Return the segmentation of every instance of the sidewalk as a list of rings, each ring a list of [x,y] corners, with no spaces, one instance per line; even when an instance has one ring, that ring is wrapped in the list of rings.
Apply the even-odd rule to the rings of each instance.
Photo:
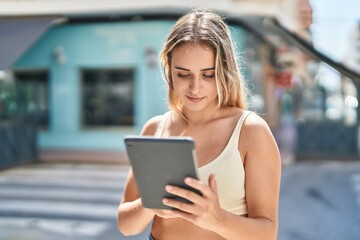
[[[283,169],[279,211],[279,235],[278,240],[313,240],[317,239],[330,240],[351,240],[360,239],[360,161],[347,162],[335,161],[323,161],[313,162],[305,161],[288,166]]]
[[[135,240],[146,239],[149,230],[140,235],[126,238],[119,233],[116,222],[116,212],[122,193],[129,165],[62,163],[43,163],[17,167],[0,172],[0,239],[13,240],[71,240],[75,239],[84,240],[101,240],[124,239]],[[288,165],[283,168],[281,187],[279,213],[279,235],[278,240],[313,240],[317,239],[332,240],[349,240],[360,239],[360,161],[346,162],[325,161],[317,162],[306,161]]]
[[[55,163],[59,162],[76,163],[85,163],[106,164],[123,164],[128,165],[129,162],[125,151],[111,151],[91,150],[93,151],[87,150],[84,151],[80,150],[43,150],[39,152],[39,160],[46,163],[46,162],[50,163],[51,162]]]
[[[129,170],[129,165],[111,164],[59,163],[40,163],[20,166],[0,171],[0,239],[9,240],[71,240],[76,239],[83,240],[144,239],[147,233],[131,238],[124,238],[117,229],[117,210],[123,191],[123,186]]]

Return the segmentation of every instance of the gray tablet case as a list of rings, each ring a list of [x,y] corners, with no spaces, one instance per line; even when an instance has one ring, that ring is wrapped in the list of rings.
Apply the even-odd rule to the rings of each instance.
[[[165,186],[169,184],[178,186],[198,192],[184,183],[185,177],[190,177],[197,178],[197,168],[194,142],[191,138],[183,137],[157,138],[153,137],[133,136],[128,136],[124,139],[129,160],[133,170],[134,176],[144,208],[165,209],[172,209],[161,202],[164,197],[175,198],[181,201],[188,202],[184,199],[165,192]]]

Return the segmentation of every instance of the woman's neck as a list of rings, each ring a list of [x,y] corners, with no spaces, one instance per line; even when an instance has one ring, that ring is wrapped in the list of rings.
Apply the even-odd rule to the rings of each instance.
[[[207,109],[203,111],[190,111],[186,109],[184,109],[183,113],[186,118],[186,121],[188,125],[197,125],[206,123],[212,121],[212,120],[220,117],[224,109],[216,107],[210,108],[212,109]]]

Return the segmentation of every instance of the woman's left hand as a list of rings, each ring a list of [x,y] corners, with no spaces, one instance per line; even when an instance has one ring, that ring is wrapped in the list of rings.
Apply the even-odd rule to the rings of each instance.
[[[166,205],[176,208],[176,210],[169,210],[173,216],[177,216],[189,221],[198,226],[205,229],[209,230],[213,230],[219,227],[219,222],[223,221],[225,217],[225,212],[220,206],[218,198],[216,182],[214,174],[210,174],[208,181],[208,185],[205,184],[196,179],[192,178],[186,178],[185,183],[191,187],[200,191],[202,195],[196,193],[179,187],[173,186],[167,186],[166,191],[172,194],[179,196],[188,200],[193,203],[186,203],[166,198],[164,198],[163,203]]]

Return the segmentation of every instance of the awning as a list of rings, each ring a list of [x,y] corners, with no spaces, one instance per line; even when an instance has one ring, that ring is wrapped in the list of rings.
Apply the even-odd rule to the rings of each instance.
[[[276,46],[276,39],[272,39],[271,36],[277,36],[284,40],[288,43],[296,47],[316,60],[321,61],[328,65],[332,68],[336,70],[344,76],[345,76],[352,80],[355,84],[360,84],[360,74],[343,64],[335,61],[321,52],[314,48],[313,45],[302,38],[295,33],[286,28],[273,17],[253,16],[242,16],[240,17],[231,19],[232,23],[240,22],[245,25],[247,29],[255,34],[263,40],[268,42],[270,44]]]
[[[0,70],[4,70],[10,67],[33,43],[45,32],[49,29],[56,18],[54,17],[32,17],[27,18],[0,18]]]
[[[300,49],[315,59],[323,62],[340,72],[343,75],[351,79],[355,83],[360,84],[360,74],[343,64],[335,61],[316,49],[309,43],[300,37],[295,33],[289,30],[280,23],[274,17],[255,15],[241,15],[225,13],[222,15],[227,16],[226,21],[230,24],[242,27],[251,32],[260,39],[275,47],[277,44],[271,37],[275,35]],[[82,15],[78,16],[69,16],[68,21],[69,24],[75,23],[98,22],[121,21],[132,21],[135,15],[139,19],[146,21],[149,20],[177,20],[187,9],[162,9],[150,11],[142,10],[136,11],[136,15],[134,12],[121,12],[115,13],[110,16],[101,14],[97,15],[87,16]]]
[[[7,68],[47,30],[48,30],[58,17],[53,17],[13,18],[0,18],[0,70]],[[310,44],[280,24],[275,18],[260,16],[235,16],[231,14],[226,20],[230,23],[243,27],[274,46],[275,44],[267,37],[275,34],[279,36],[308,54],[314,58],[327,64],[355,82],[360,84],[360,75],[356,72],[345,65],[335,61],[324,54],[317,50]],[[119,21],[131,21],[136,17],[143,20],[177,20],[185,11],[185,9],[160,9],[151,11],[141,10],[137,10],[136,13],[129,11],[110,14],[83,15],[73,16],[69,15],[67,19],[69,24],[76,23]]]
[[[315,59],[319,61],[323,61],[325,63],[338,71],[343,75],[347,77],[357,84],[360,84],[360,74],[343,64],[335,61],[321,52],[316,49],[309,43],[305,40],[300,37],[296,34],[283,27],[279,22],[274,19],[267,19],[266,24],[273,28],[285,39],[292,44],[296,46],[304,52]]]

